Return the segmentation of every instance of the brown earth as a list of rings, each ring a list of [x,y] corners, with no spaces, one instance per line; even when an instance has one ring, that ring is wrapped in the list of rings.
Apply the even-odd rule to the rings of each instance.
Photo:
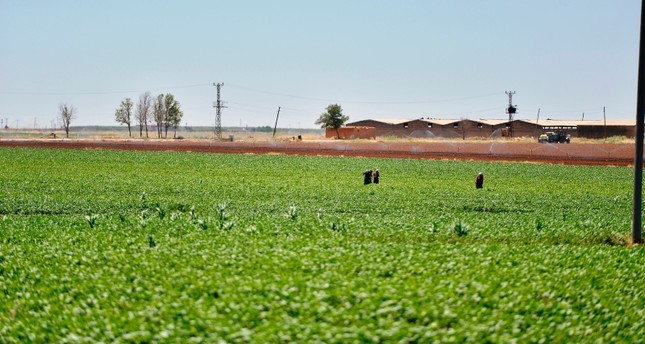
[[[414,142],[347,141],[337,140],[309,141],[248,141],[221,142],[208,140],[110,139],[2,139],[0,143],[0,147],[28,147],[58,149],[101,149],[124,150],[175,151],[221,153],[270,154],[344,156],[426,159],[473,160],[482,161],[506,161],[585,165],[606,165],[623,166],[634,165],[634,145],[627,143],[590,143],[548,144],[497,141],[493,142],[446,141]]]

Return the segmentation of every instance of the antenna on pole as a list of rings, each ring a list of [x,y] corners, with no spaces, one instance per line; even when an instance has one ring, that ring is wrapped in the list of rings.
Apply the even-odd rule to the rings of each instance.
[[[509,99],[509,103],[506,112],[509,116],[508,123],[508,127],[509,137],[512,137],[511,123],[513,120],[514,115],[517,111],[517,107],[512,104],[512,99],[513,95],[517,92],[513,91],[505,91],[505,94],[508,95]]]
[[[222,108],[226,108],[227,107],[222,105],[223,103],[220,99],[220,95],[221,89],[224,85],[224,83],[213,83],[213,86],[216,86],[217,90],[217,98],[216,102],[213,103],[213,107],[216,108],[215,134],[216,138],[220,141],[222,137],[221,116],[221,112]]]

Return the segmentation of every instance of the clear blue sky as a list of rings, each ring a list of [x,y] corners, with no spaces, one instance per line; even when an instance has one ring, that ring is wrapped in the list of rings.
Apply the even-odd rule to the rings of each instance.
[[[328,104],[339,103],[352,121],[370,118],[505,118],[506,91],[517,91],[512,102],[518,106],[517,118],[534,119],[541,108],[540,118],[575,119],[602,119],[604,105],[609,119],[635,118],[640,9],[638,0],[425,0],[421,1],[341,0],[310,1],[296,0],[176,1],[0,0],[0,117],[19,127],[50,126],[58,115],[58,103],[71,103],[79,110],[73,125],[115,125],[114,112],[122,99],[129,97],[136,101],[142,92],[173,93],[184,111],[183,125],[214,125],[215,82],[224,82],[221,97],[228,107],[222,113],[222,125],[273,126],[279,105],[281,109],[279,127],[309,129]]]

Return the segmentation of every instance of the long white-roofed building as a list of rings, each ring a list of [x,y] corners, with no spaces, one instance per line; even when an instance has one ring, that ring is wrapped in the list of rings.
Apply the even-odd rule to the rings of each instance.
[[[376,137],[384,137],[388,136],[418,138],[459,138],[463,139],[474,138],[505,137],[532,137],[536,138],[542,133],[561,130],[574,137],[600,139],[615,136],[621,136],[629,138],[633,138],[635,134],[635,119],[629,120],[569,120],[541,119],[529,120],[519,119],[510,121],[506,119],[456,119],[426,118],[422,117],[415,119],[404,118],[394,119],[369,119],[347,123],[347,126],[375,127]]]

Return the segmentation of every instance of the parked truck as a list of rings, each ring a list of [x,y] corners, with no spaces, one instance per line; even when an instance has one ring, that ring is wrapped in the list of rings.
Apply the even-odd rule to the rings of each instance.
[[[556,131],[554,132],[547,132],[540,135],[538,139],[538,142],[543,143],[570,143],[570,135],[563,131]]]

